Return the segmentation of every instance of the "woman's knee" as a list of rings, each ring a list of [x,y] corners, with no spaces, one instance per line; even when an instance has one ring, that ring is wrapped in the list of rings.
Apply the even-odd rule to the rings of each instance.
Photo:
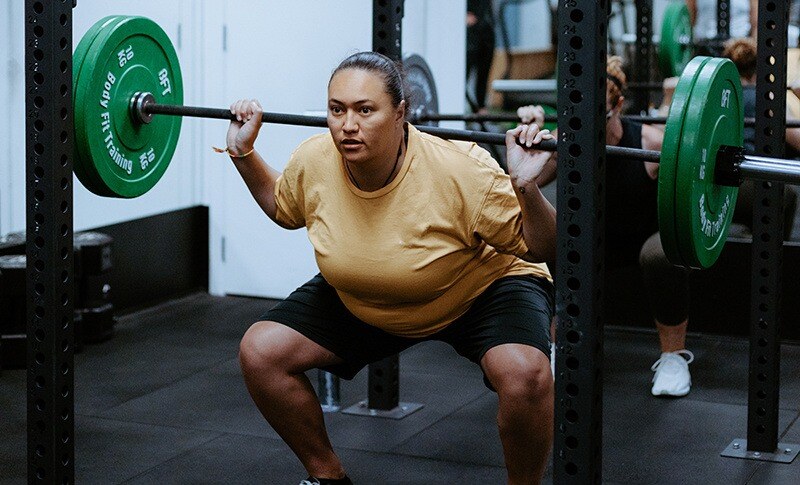
[[[639,259],[640,267],[645,271],[649,269],[669,267],[672,266],[667,258],[660,239],[660,233],[655,233],[648,238],[644,243],[640,251]]]
[[[487,369],[487,373],[490,377],[490,381],[501,398],[518,400],[535,401],[543,398],[550,399],[553,386],[553,377],[547,357],[537,349],[531,349],[540,354],[533,358],[524,358],[514,357],[496,362],[493,368]]]
[[[266,370],[272,368],[278,367],[282,361],[280,340],[278,336],[280,324],[268,321],[260,321],[253,324],[245,333],[240,343],[239,350],[239,356],[240,364],[243,369],[256,370]]]

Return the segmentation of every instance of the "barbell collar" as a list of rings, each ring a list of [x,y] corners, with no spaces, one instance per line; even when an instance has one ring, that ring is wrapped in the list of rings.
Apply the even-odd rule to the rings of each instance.
[[[733,187],[739,187],[743,181],[741,166],[744,160],[744,149],[741,147],[722,145],[719,149],[716,155],[714,175],[714,183],[721,185]]]
[[[146,111],[145,107],[155,103],[155,99],[151,92],[136,92],[131,99],[129,106],[131,119],[140,124],[148,124],[152,121],[153,115],[152,113]]]

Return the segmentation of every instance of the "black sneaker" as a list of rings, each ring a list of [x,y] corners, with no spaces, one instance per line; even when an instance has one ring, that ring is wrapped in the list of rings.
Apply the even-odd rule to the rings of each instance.
[[[301,481],[299,485],[353,485],[352,481],[346,476],[340,479],[335,479],[317,478],[309,476],[306,480]]]

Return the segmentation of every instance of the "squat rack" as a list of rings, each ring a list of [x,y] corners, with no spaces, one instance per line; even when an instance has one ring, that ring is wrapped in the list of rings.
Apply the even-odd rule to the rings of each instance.
[[[556,305],[559,318],[555,415],[554,483],[600,483],[602,479],[602,427],[603,285],[605,269],[603,259],[605,151],[605,59],[608,0],[563,2],[558,13],[559,110],[558,225],[557,291]],[[29,482],[74,483],[73,275],[72,100],[72,11],[77,1],[25,0],[26,157],[28,358],[27,402],[28,474]],[[780,267],[782,250],[782,184],[767,182],[760,185],[753,229],[753,295],[748,436],[744,458],[757,458],[782,454],[777,442],[779,374]],[[759,7],[759,54],[758,75],[757,101],[758,151],[765,156],[782,155],[785,129],[785,82],[788,6],[785,2],[761,1]],[[400,50],[398,17],[402,17],[403,0],[373,0],[374,9],[388,12],[387,48]],[[570,119],[579,116],[583,122],[578,130],[570,128]]]

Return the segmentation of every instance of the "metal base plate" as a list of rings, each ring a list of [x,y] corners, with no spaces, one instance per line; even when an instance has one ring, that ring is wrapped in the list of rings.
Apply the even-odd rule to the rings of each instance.
[[[342,413],[356,415],[374,417],[387,418],[399,420],[421,409],[425,405],[417,403],[412,403],[400,402],[398,406],[389,410],[369,409],[367,400],[363,400],[341,411]]]
[[[735,458],[747,459],[783,463],[791,463],[797,457],[800,450],[800,445],[787,443],[778,443],[776,451],[771,453],[767,452],[759,452],[747,450],[747,439],[735,439],[721,454],[721,456]]]

